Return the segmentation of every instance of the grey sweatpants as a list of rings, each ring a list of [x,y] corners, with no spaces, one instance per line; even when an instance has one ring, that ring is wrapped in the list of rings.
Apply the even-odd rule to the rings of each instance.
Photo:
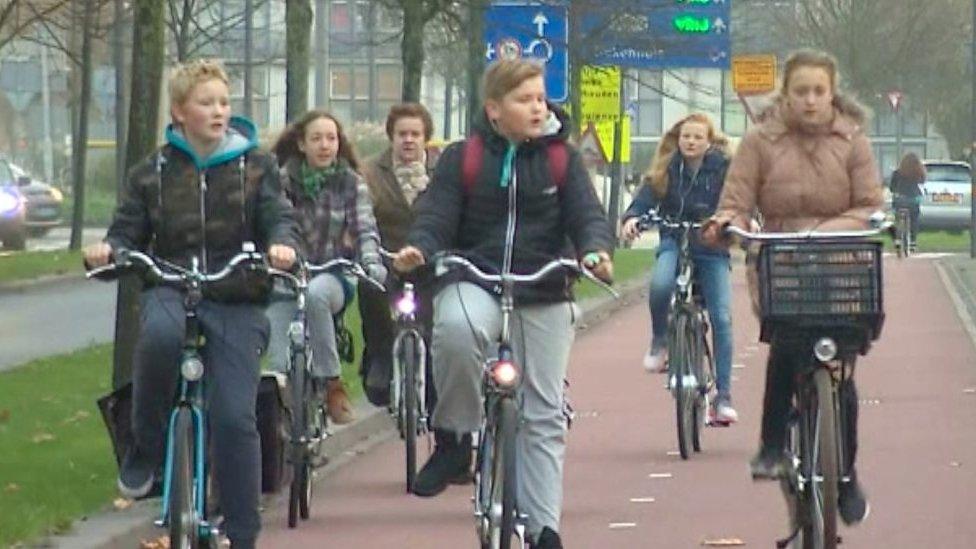
[[[261,485],[261,464],[260,441],[256,421],[256,407],[259,377],[259,359],[268,342],[268,324],[259,305],[219,303],[205,300],[198,307],[199,324],[206,341],[201,353],[205,366],[206,400],[214,475],[219,489],[221,504],[225,517],[225,531],[232,541],[254,539],[260,529],[259,500]],[[133,378],[133,430],[138,454],[156,463],[164,461],[165,434],[179,381],[179,367],[185,332],[185,317],[182,294],[173,288],[158,287],[143,291],[140,336],[135,350]]]
[[[313,375],[324,377],[336,377],[340,375],[341,366],[336,345],[334,317],[345,306],[345,295],[343,285],[336,276],[326,273],[312,279],[309,285],[306,301],[306,313],[313,364]],[[285,373],[288,367],[289,353],[288,328],[296,313],[297,305],[293,295],[283,294],[276,291],[266,311],[271,327],[271,336],[268,350],[270,370]]]
[[[517,500],[520,512],[527,514],[527,529],[530,537],[536,537],[546,525],[558,533],[562,501],[562,483],[566,425],[563,411],[564,383],[570,350],[574,337],[575,306],[568,302],[517,307],[511,318],[511,341],[516,360],[524,374],[519,396],[521,420],[517,434]],[[500,337],[502,316],[499,299],[472,283],[462,282],[447,286],[435,296],[432,344],[434,382],[439,397],[432,421],[435,427],[459,433],[478,431],[482,420],[481,384],[484,360]]]

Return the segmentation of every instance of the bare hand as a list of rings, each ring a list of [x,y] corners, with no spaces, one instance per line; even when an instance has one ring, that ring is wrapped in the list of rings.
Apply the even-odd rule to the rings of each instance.
[[[640,232],[637,227],[639,219],[638,217],[630,217],[623,222],[620,233],[622,238],[629,242],[633,240],[639,236]]]
[[[107,265],[111,261],[113,249],[108,243],[100,242],[86,247],[83,252],[84,265],[89,269],[93,269]]]
[[[289,270],[295,262],[296,258],[296,252],[292,247],[278,244],[280,245],[272,245],[269,249],[267,254],[272,267],[282,270]]]
[[[394,258],[393,263],[394,268],[399,272],[406,273],[411,271],[425,263],[425,259],[423,253],[417,248],[413,246],[406,246],[397,252]]]
[[[597,278],[608,284],[612,284],[613,280],[613,264],[610,255],[604,251],[599,251],[587,254],[582,261],[583,266],[590,270]]]
[[[726,248],[732,245],[732,240],[730,236],[725,233],[725,228],[729,225],[731,220],[720,216],[714,216],[705,222],[700,232],[700,236],[701,242],[707,246],[715,248]]]

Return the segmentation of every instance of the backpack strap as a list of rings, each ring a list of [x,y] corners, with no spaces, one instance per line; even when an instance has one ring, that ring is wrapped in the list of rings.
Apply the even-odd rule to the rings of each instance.
[[[481,135],[476,133],[465,140],[463,145],[462,168],[462,183],[465,196],[469,195],[477,183],[483,162],[484,150],[484,143]]]
[[[565,141],[551,141],[547,146],[547,156],[550,172],[553,182],[560,191],[565,184],[568,170],[569,156],[567,146]]]
[[[465,196],[469,195],[477,183],[483,162],[484,150],[484,144],[482,136],[476,133],[464,141],[462,156],[462,182]],[[567,144],[563,141],[551,141],[546,148],[547,160],[550,174],[555,185],[559,190],[565,185],[568,171],[569,155]]]

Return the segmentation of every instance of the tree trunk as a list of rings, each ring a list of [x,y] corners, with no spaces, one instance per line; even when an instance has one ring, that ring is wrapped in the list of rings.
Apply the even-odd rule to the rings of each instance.
[[[474,120],[482,113],[482,106],[480,94],[480,83],[485,63],[484,24],[484,16],[487,5],[487,0],[470,0],[467,18],[467,26],[470,38],[468,50],[467,79],[467,88],[466,92],[467,104],[467,121],[466,134],[471,135]]]
[[[309,89],[308,84],[310,40],[312,17],[312,11],[309,0],[286,0],[286,121],[291,122],[308,109],[308,97]]]
[[[84,225],[84,210],[85,194],[84,189],[88,134],[88,114],[91,95],[92,51],[92,32],[94,7],[91,0],[86,0],[78,6],[83,10],[81,21],[82,27],[80,99],[78,109],[77,133],[73,136],[72,147],[72,182],[74,200],[71,232],[69,246],[69,250],[80,250]]]
[[[424,59],[424,46],[423,42],[425,21],[424,17],[425,3],[416,1],[402,2],[403,8],[403,30],[401,46],[403,69],[402,100],[406,102],[420,102],[422,74]]]
[[[132,51],[131,98],[140,98],[140,101],[130,101],[125,167],[127,171],[155,150],[158,130],[159,106],[163,67],[165,63],[164,50],[165,33],[163,4],[155,0],[135,0],[133,7],[134,14],[132,43],[140,45]],[[120,278],[118,286],[113,373],[113,388],[118,388],[131,381],[132,359],[139,332],[141,279],[131,274]]]

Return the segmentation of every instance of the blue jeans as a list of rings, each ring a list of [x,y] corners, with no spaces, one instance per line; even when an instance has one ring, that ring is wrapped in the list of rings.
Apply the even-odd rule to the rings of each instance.
[[[701,288],[712,329],[714,355],[716,363],[716,382],[719,395],[731,396],[731,367],[733,342],[731,316],[731,297],[730,258],[724,254],[700,252],[693,249],[692,255],[697,279]],[[657,257],[653,270],[650,290],[649,303],[652,320],[652,350],[656,351],[667,347],[668,319],[671,299],[676,287],[677,267],[679,248],[675,238],[664,237],[657,250]]]

